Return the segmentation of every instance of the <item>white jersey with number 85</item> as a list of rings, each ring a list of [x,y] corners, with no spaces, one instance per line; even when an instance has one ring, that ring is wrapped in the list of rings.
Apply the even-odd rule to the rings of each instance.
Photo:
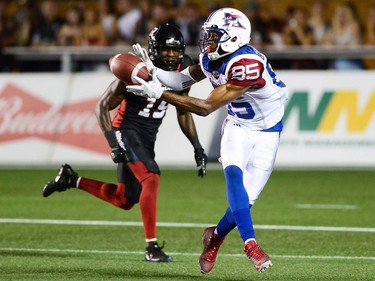
[[[200,64],[203,71],[214,87],[228,83],[234,85],[245,87],[250,87],[245,93],[227,105],[228,113],[228,119],[236,122],[253,130],[262,130],[270,128],[280,122],[284,113],[284,103],[288,97],[287,89],[284,83],[279,79],[264,55],[259,52],[252,46],[246,45],[235,52],[229,55],[229,59],[222,63],[216,62],[210,62],[206,54],[200,54]]]

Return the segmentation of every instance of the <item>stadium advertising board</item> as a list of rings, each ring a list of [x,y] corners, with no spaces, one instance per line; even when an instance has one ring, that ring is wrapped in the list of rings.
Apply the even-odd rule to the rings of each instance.
[[[109,155],[109,148],[98,126],[94,112],[95,103],[114,77],[109,73],[52,74],[0,74],[0,165],[59,165],[65,162],[78,165],[113,165]],[[322,71],[283,71],[278,73],[289,88],[289,99],[286,103],[284,125],[276,167],[375,167],[375,83],[373,79],[375,73],[370,71],[346,72]],[[156,145],[156,158],[160,165],[169,165],[194,166],[193,149],[179,128],[174,107],[170,106],[159,132]],[[226,114],[224,108],[206,117],[194,116],[200,139],[211,160],[216,162],[219,155],[219,147],[221,123]],[[191,96],[205,98],[212,88],[206,80],[192,86]]]
[[[281,75],[289,87],[290,93],[289,99],[286,105],[284,120],[285,125],[278,157],[278,165],[285,166],[375,166],[375,89],[374,72],[365,72],[361,71],[351,72],[335,72],[331,71],[319,72],[300,71],[298,72],[283,72]]]

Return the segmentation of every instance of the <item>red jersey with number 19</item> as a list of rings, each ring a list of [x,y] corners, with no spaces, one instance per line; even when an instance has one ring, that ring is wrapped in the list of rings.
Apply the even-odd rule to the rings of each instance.
[[[130,92],[124,92],[124,99],[121,104],[115,117],[112,122],[112,127],[120,129],[131,129],[138,132],[150,141],[155,141],[158,130],[166,113],[169,104],[161,99],[148,98],[135,95]],[[189,56],[185,55],[182,65],[178,65],[176,71],[180,71],[193,64],[194,62]],[[182,92],[176,92],[176,94],[181,94]]]

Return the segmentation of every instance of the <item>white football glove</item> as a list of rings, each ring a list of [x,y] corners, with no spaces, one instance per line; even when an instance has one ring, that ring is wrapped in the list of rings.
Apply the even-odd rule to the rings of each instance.
[[[149,73],[151,76],[156,70],[156,68],[153,64],[145,48],[142,48],[140,44],[138,43],[137,43],[132,46],[135,54],[137,56],[145,63]]]
[[[159,99],[163,93],[164,90],[166,90],[166,86],[165,88],[156,77],[155,73],[153,76],[153,80],[149,82],[146,81],[136,76],[133,78],[141,85],[130,85],[126,86],[127,90],[132,93],[139,96],[147,97],[152,98]]]

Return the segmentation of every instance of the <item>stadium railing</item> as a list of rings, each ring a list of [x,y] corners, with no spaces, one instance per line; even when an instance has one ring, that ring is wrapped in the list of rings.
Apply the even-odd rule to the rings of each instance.
[[[3,55],[8,56],[12,56],[15,61],[42,61],[56,60],[60,61],[61,65],[60,71],[65,72],[70,72],[73,70],[72,66],[75,61],[80,60],[104,62],[108,61],[109,57],[119,53],[126,53],[132,50],[131,46],[101,47],[96,47],[91,46],[87,47],[7,47],[3,49]],[[259,49],[262,53],[266,54],[269,59],[289,60],[304,59],[319,59],[323,60],[340,58],[363,59],[375,59],[375,46],[338,47],[336,46],[329,47],[325,46],[311,46],[307,47],[293,46],[286,46],[284,47],[268,47]],[[196,60],[198,59],[199,49],[193,46],[186,47],[186,53]]]

